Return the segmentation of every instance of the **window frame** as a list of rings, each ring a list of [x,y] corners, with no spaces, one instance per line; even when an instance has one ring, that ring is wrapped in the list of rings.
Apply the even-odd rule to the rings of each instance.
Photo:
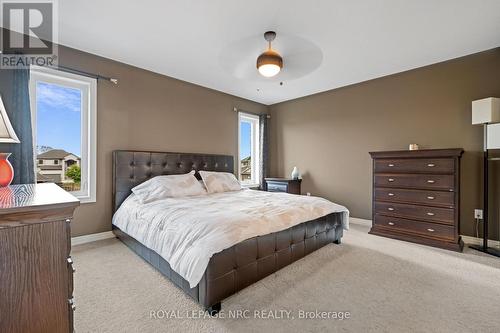
[[[260,139],[260,121],[259,116],[254,114],[242,112],[238,112],[238,155],[237,153],[238,161],[237,165],[238,169],[238,178],[241,183],[243,187],[256,187],[260,186],[260,172],[259,168],[260,152],[259,137]],[[243,183],[241,179],[241,159],[240,155],[241,149],[241,122],[249,122],[251,125],[251,148],[250,152],[251,162],[251,182]]]
[[[80,158],[81,174],[81,189],[78,191],[69,192],[80,200],[81,203],[92,203],[96,202],[96,174],[97,156],[96,151],[97,129],[97,79],[89,77],[66,72],[46,67],[34,66],[30,66],[30,98],[32,117],[33,140],[35,149],[36,147],[37,101],[36,88],[38,81],[81,90],[82,105],[81,112],[81,154]],[[36,152],[33,157],[36,159]]]

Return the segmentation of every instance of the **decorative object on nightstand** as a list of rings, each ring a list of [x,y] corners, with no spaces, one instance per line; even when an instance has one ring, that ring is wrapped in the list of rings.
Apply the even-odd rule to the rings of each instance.
[[[478,100],[472,102],[472,124],[477,125],[479,124],[484,126],[483,163],[483,245],[472,245],[469,247],[498,257],[500,257],[500,250],[494,248],[488,247],[489,221],[488,207],[489,205],[489,161],[498,161],[498,158],[489,158],[489,149],[500,149],[500,98],[495,98],[491,97]]]
[[[75,308],[73,297],[73,263],[70,255],[71,245],[70,223],[75,209],[79,204],[79,200],[53,183],[41,184],[13,185],[9,187],[0,188],[0,242],[1,246],[0,257],[0,289],[2,293],[0,298],[1,332],[73,332],[73,312]]]
[[[11,124],[4,105],[0,95],[0,143],[20,143],[20,142]],[[14,171],[12,166],[8,159],[11,154],[9,153],[0,153],[0,187],[5,187],[10,185],[13,179],[14,175]]]
[[[300,177],[300,173],[297,167],[295,166],[292,171],[291,176],[292,179],[295,180],[299,179]]]
[[[460,159],[463,153],[462,147],[454,149],[445,149],[402,151],[374,152],[369,153],[373,159],[373,184],[372,227],[369,233],[377,235],[458,251],[462,251],[463,245],[460,234]]]
[[[265,178],[266,183],[268,192],[284,192],[292,194],[301,194],[301,179],[276,178]]]

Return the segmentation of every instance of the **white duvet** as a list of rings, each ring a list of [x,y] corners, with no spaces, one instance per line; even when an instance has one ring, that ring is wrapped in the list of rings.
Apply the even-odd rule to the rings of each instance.
[[[189,282],[191,287],[195,287],[200,281],[213,255],[242,241],[254,237],[283,230],[304,222],[335,212],[343,212],[343,228],[348,229],[349,211],[344,207],[318,197],[294,195],[285,193],[274,193],[251,190],[237,191],[190,197],[164,199],[141,205],[133,193],[128,197],[113,216],[113,224],[164,258],[170,264],[171,268]]]

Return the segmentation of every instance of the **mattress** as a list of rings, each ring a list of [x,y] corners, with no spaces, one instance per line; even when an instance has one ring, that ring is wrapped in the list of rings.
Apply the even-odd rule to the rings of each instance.
[[[342,213],[343,228],[348,229],[349,211],[344,207],[319,197],[293,195],[286,193],[276,193],[248,190],[211,194],[202,196],[165,199],[142,205],[132,193],[124,202],[113,216],[113,224],[158,254],[170,264],[172,270],[188,281],[191,288],[195,287],[200,281],[212,256],[247,239],[284,230],[304,222],[313,220],[332,213]]]

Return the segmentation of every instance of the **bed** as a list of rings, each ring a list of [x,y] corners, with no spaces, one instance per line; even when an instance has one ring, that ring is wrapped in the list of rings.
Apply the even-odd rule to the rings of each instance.
[[[142,206],[136,203],[131,192],[132,188],[158,175],[184,174],[192,171],[216,171],[234,173],[234,161],[232,156],[224,155],[137,151],[113,151],[113,232],[121,241],[175,284],[212,314],[220,310],[222,300],[255,282],[330,243],[340,244],[344,228],[348,228],[348,212],[344,207],[327,205],[327,200],[283,193],[271,193],[246,189],[233,193],[211,194],[201,198],[178,199]],[[230,225],[230,217],[242,210],[255,211],[254,207],[262,207],[260,212],[261,218],[255,220],[255,226],[260,225],[260,230],[240,235],[236,243],[221,237],[220,244],[211,248],[212,252],[205,255],[201,251],[190,253],[190,259],[202,262],[196,266],[182,265],[182,261],[163,249],[176,241],[171,238],[161,238],[166,224],[156,216],[165,215],[164,219],[171,219],[168,210],[187,212],[180,215],[185,219],[176,225],[176,231],[187,233],[206,233],[199,225],[206,227]],[[282,206],[290,201],[290,210],[301,202],[310,215],[303,215],[298,209],[292,214],[295,221],[291,227],[280,226],[280,220],[272,219],[265,221],[268,214],[284,215],[277,207]],[[151,223],[142,223],[150,229],[148,238],[136,230],[134,219],[139,213],[142,218],[151,219]],[[189,224],[191,210],[195,215],[191,218],[198,219],[195,223]],[[288,217],[281,219],[289,223],[294,222]],[[304,216],[315,216],[310,221]],[[199,218],[200,211],[205,218]],[[186,262],[189,258],[179,258]]]

